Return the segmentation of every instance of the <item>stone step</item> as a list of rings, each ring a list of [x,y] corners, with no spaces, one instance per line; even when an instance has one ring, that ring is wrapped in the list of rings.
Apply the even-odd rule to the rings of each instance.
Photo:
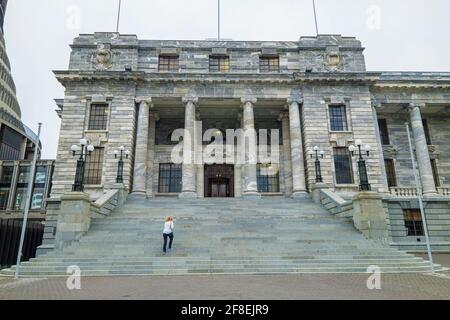
[[[296,200],[281,198],[273,198],[254,201],[235,199],[201,199],[192,201],[175,199],[138,200],[130,199],[123,207],[112,212],[108,217],[92,221],[90,231],[78,242],[74,243],[61,252],[52,252],[23,264],[21,273],[26,276],[66,276],[67,266],[78,265],[85,276],[99,275],[230,274],[254,274],[366,272],[369,265],[381,266],[381,272],[428,272],[429,264],[425,260],[407,254],[394,248],[386,247],[366,239],[355,228],[351,219],[335,217],[308,199]],[[165,257],[161,254],[163,218],[168,214],[175,215],[175,250]],[[0,274],[10,274],[12,269],[7,269]]]

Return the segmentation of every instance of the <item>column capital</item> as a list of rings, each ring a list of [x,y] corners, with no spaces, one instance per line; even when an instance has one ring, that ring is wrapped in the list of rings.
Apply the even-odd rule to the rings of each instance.
[[[136,103],[141,104],[145,103],[149,108],[153,108],[154,104],[153,106],[152,98],[150,97],[136,97],[135,100]]]
[[[281,122],[282,121],[286,119],[288,120],[289,118],[289,112],[285,111],[282,111],[279,115],[277,120]]]
[[[186,104],[189,103],[198,104],[199,100],[198,96],[193,95],[189,94],[190,95],[186,95],[182,97],[182,102]]]
[[[241,98],[241,102],[242,106],[243,106],[249,103],[252,104],[252,105],[257,103],[257,98],[255,97],[250,96],[246,96]]]
[[[299,105],[303,104],[304,100],[303,97],[295,96],[291,96],[286,99],[287,104],[290,105],[294,103],[297,103]]]
[[[413,111],[418,108],[418,109],[422,109],[426,107],[425,103],[409,103],[407,107],[408,111]]]

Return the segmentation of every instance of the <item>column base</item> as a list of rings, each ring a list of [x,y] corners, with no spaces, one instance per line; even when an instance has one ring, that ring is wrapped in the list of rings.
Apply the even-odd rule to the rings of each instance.
[[[261,194],[257,192],[244,192],[244,195],[243,193],[242,198],[247,200],[248,199],[253,199],[258,200],[256,199],[261,199]]]
[[[305,199],[310,197],[308,193],[305,191],[294,191],[291,197],[291,198],[296,199]]]
[[[178,197],[178,198],[183,199],[196,199],[197,197],[197,193],[193,191],[186,191],[181,193],[180,193]]]
[[[140,199],[147,198],[147,193],[144,191],[132,191],[134,192],[130,193],[128,197],[131,198],[135,198],[136,200],[136,198]]]

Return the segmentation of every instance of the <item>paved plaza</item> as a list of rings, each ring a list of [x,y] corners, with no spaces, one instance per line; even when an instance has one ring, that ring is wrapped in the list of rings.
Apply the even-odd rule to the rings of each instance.
[[[419,274],[390,274],[382,275],[381,282],[381,290],[368,290],[366,284],[368,275],[362,274],[302,274],[298,275],[235,276],[185,276],[163,277],[158,276],[144,277],[100,277],[82,278],[80,290],[69,291],[66,286],[67,278],[35,279],[23,279],[16,281],[12,279],[0,279],[0,300],[17,299],[59,299],[70,300],[87,299],[91,300],[128,299],[138,300],[142,299],[161,300],[260,300],[273,299],[277,300],[316,299],[361,299],[365,300],[392,299],[406,300],[411,299],[450,299],[450,275],[435,276]]]

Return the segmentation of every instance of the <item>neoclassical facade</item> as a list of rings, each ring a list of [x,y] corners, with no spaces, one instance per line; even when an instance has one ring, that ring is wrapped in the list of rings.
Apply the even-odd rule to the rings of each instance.
[[[69,70],[54,72],[66,89],[65,98],[58,103],[62,124],[52,192],[54,198],[70,191],[75,173],[75,162],[69,150],[81,138],[87,138],[96,148],[88,161],[86,173],[86,188],[93,198],[116,185],[117,167],[115,153],[122,145],[131,153],[124,166],[124,183],[131,193],[148,197],[169,196],[191,197],[306,196],[316,182],[315,159],[310,154],[316,145],[324,154],[321,166],[324,183],[338,194],[346,198],[359,191],[358,164],[347,149],[359,139],[372,150],[367,160],[368,177],[373,191],[398,196],[413,192],[414,186],[405,122],[410,123],[424,194],[432,196],[447,195],[450,176],[449,150],[445,143],[450,135],[448,128],[450,75],[446,73],[395,73],[366,71],[362,45],[358,39],[336,35],[320,35],[316,37],[302,37],[296,42],[180,41],[138,40],[136,36],[111,33],[96,33],[92,35],[80,35],[73,43]],[[248,149],[244,162],[209,163],[205,161],[179,164],[173,162],[173,149],[178,148],[203,156],[208,145],[219,132],[225,138],[230,129],[255,130],[257,136],[254,140],[257,155],[261,136],[265,134],[270,142],[275,131],[279,139],[276,163],[265,163],[258,157],[250,164]],[[192,139],[173,141],[173,133],[178,129],[187,129]],[[199,148],[194,148],[194,142],[206,139]]]

